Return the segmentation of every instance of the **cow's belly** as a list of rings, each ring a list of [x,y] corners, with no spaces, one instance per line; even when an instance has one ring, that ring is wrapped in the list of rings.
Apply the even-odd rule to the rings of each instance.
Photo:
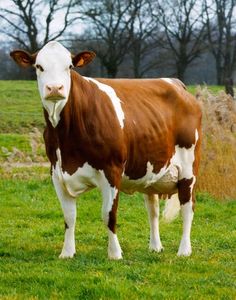
[[[167,167],[163,167],[158,174],[152,172],[153,167],[148,161],[147,168],[147,172],[145,176],[139,179],[135,180],[131,180],[128,176],[124,175],[122,176],[121,191],[130,194],[136,192],[149,193],[164,194],[168,194],[175,193],[177,189],[178,173],[178,169],[175,165],[170,165]],[[72,175],[62,170],[58,162],[53,170],[53,176],[57,178],[57,181],[61,186],[71,197],[76,197],[85,192],[96,187],[101,188],[103,172],[100,170],[93,169],[87,162]]]
[[[139,192],[146,193],[167,194],[171,194],[177,192],[178,172],[178,168],[174,165],[165,166],[161,169],[159,173],[153,173],[153,166],[148,161],[147,166],[147,171],[145,176],[141,178],[134,180],[130,179],[128,176],[124,175],[122,179],[121,189],[123,192],[131,194],[137,191]]]

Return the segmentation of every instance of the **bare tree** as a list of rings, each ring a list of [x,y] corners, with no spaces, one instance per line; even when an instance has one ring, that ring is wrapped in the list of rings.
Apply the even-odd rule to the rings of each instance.
[[[205,26],[203,20],[203,6],[201,1],[189,0],[157,0],[156,10],[153,11],[157,19],[163,27],[163,39],[159,41],[162,47],[171,53],[175,64],[176,74],[179,79],[184,80],[184,75],[187,68],[195,59],[199,57],[203,50],[203,42],[205,31]]]
[[[150,70],[160,65],[160,62],[157,56],[157,50],[158,42],[157,44],[158,24],[157,19],[153,17],[152,11],[153,9],[153,1],[141,0],[135,0],[134,3],[136,6],[136,13],[137,14],[133,15],[134,21],[133,19],[134,24],[131,28],[132,30],[131,34],[132,38],[130,52],[133,64],[133,69],[134,77],[138,78],[142,77]]]
[[[63,0],[23,0],[10,0],[11,6],[5,7],[3,1],[0,7],[0,11],[1,27],[0,32],[3,33],[13,40],[17,42],[18,46],[23,48],[31,52],[37,51],[39,48],[50,40],[57,39],[63,34],[73,21],[70,16],[73,0],[69,0],[66,4]],[[61,26],[58,28],[53,28],[55,18],[59,13],[61,17]]]
[[[129,50],[131,43],[131,38],[132,27],[134,24],[134,17],[138,8],[134,0],[115,0],[111,1],[107,0],[97,0],[96,2],[92,2],[92,9],[91,6],[91,1],[83,1],[83,7],[79,7],[80,9],[78,13],[83,15],[83,19],[87,24],[87,33],[89,32],[90,37],[93,41],[94,49],[102,64],[106,69],[108,77],[116,77],[120,65],[123,61]]]
[[[236,0],[204,0],[206,15],[207,30],[208,36],[208,41],[211,53],[212,53],[215,59],[217,76],[217,84],[223,84],[232,77],[232,73],[236,66],[236,33],[235,29],[236,21]]]

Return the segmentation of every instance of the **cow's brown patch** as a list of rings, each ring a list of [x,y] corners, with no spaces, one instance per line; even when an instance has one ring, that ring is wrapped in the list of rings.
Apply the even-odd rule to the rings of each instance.
[[[179,180],[178,185],[178,193],[181,206],[190,201],[191,197],[191,185],[193,181],[193,178],[189,179],[188,179],[182,178],[184,179]]]
[[[114,199],[111,211],[109,212],[108,227],[115,235],[116,231],[117,216],[118,202],[118,194],[117,197]]]

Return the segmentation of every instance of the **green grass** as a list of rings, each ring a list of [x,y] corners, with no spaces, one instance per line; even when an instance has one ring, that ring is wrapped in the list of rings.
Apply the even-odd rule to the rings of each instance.
[[[160,226],[162,241],[166,251],[159,254],[148,252],[149,229],[146,213],[141,195],[137,194],[131,196],[121,195],[118,219],[118,234],[125,258],[121,261],[108,261],[107,256],[107,238],[106,231],[100,218],[101,204],[100,194],[95,190],[82,196],[78,200],[78,211],[76,233],[76,240],[77,256],[71,260],[59,260],[58,256],[61,250],[64,232],[64,223],[61,210],[49,178],[47,169],[33,170],[45,176],[32,176],[24,179],[8,178],[2,175],[0,182],[0,205],[1,209],[0,220],[0,299],[181,299],[236,299],[236,202],[218,203],[206,195],[199,195],[192,231],[192,239],[193,255],[188,258],[178,258],[176,254],[181,236],[181,219],[179,218],[170,224],[165,224],[161,221]],[[21,173],[15,169],[14,174]]]
[[[198,87],[199,86],[203,87],[206,86],[209,90],[211,92],[214,94],[216,94],[221,91],[223,90],[224,92],[225,88],[224,86],[208,85],[189,85],[188,87],[187,85],[187,90],[194,95],[195,95]]]
[[[30,159],[33,161],[43,161],[41,160],[47,161],[45,151],[45,146],[44,146],[42,134],[39,135],[32,132],[32,133],[28,134],[10,133],[0,133],[0,162],[3,162],[7,160],[18,162],[20,161],[22,162],[27,161]],[[33,149],[31,148],[34,144]]]
[[[39,95],[36,81],[0,81],[1,106],[0,117],[1,121],[0,124],[0,132],[7,133],[26,133],[30,131],[34,127],[43,128],[44,121],[43,118],[41,101]]]
[[[7,134],[2,133],[1,135],[0,133],[0,146],[1,144],[0,151],[0,160],[1,160],[6,157],[10,156],[11,153],[16,146],[17,146],[17,149],[24,152],[28,154],[31,152],[30,141],[29,143],[29,138],[27,135],[23,134],[15,134],[5,133]]]

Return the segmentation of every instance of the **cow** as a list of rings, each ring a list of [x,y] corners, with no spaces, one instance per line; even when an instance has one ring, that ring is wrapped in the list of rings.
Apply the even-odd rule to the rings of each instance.
[[[51,170],[52,180],[63,211],[65,226],[64,242],[60,258],[72,258],[75,254],[76,198],[83,193],[97,187],[101,190],[103,200],[102,209],[102,217],[108,232],[108,258],[113,259],[122,259],[122,252],[116,232],[117,212],[119,195],[120,191],[130,194],[137,192],[143,193],[150,223],[150,237],[149,248],[153,251],[159,252],[163,250],[159,232],[159,200],[164,196],[167,200],[166,215],[174,217],[180,209],[183,220],[183,232],[177,255],[182,256],[188,256],[192,253],[190,237],[191,228],[194,212],[196,180],[199,168],[201,136],[201,111],[199,103],[186,89],[184,85],[180,80],[167,78],[153,79],[95,79],[82,76],[72,68],[83,67],[91,62],[95,56],[94,52],[86,51],[73,55],[61,44],[56,41],[50,41],[37,53],[31,54],[22,50],[14,50],[10,54],[17,64],[23,67],[33,66],[36,70],[39,91],[43,107],[46,125],[44,133],[46,152],[51,164]]]

